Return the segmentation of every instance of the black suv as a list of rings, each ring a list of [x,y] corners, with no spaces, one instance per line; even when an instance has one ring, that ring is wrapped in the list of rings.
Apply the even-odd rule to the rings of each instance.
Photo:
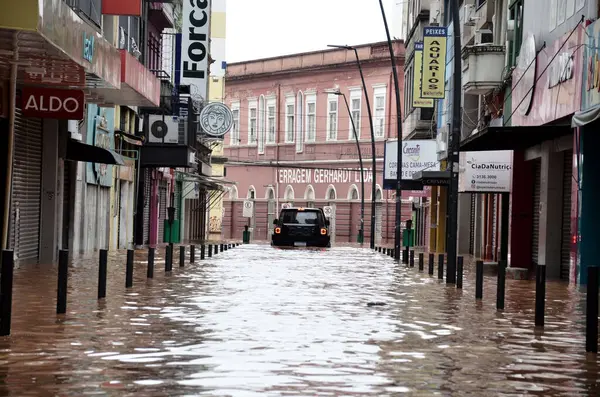
[[[318,208],[287,208],[281,210],[279,218],[274,220],[274,233],[272,236],[272,246],[286,246],[305,247],[309,246],[316,247],[331,247],[329,232],[329,221],[325,216],[322,209]]]

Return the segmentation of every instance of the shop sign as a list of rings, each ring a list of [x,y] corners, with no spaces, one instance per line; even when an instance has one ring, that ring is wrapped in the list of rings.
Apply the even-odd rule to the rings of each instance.
[[[584,45],[584,57],[583,78],[582,89],[581,110],[587,110],[600,104],[600,53],[599,49],[600,43],[600,19],[587,27],[586,31],[587,45]],[[574,75],[577,76],[577,70]]]
[[[423,42],[416,42],[414,47],[413,78],[413,85],[412,106],[415,108],[432,108],[434,105],[434,99],[424,99],[421,97],[422,85],[423,46]]]
[[[546,124],[570,115],[580,110],[582,102],[582,85],[584,70],[585,33],[583,27],[579,26],[573,33],[569,32],[546,46],[543,51],[537,53],[535,41],[531,34],[523,44],[517,67],[513,73],[513,87],[512,98],[513,108],[521,104],[511,117],[510,124],[520,126],[538,126]]]
[[[44,118],[72,120],[80,120],[84,118],[85,98],[85,93],[81,90],[51,89],[52,88],[29,87],[22,87],[21,101],[22,99],[21,107],[23,115],[27,117]]]
[[[86,143],[110,150],[114,150],[114,121],[115,115],[114,108],[104,107],[99,107],[94,104],[88,104],[87,109],[87,126]],[[92,163],[87,162],[86,171],[86,181],[90,184],[95,184],[106,187],[112,186],[113,172],[113,165]]]
[[[408,140],[402,142],[402,156],[401,179],[404,181],[412,181],[414,172],[425,171],[440,171],[440,164],[437,157],[437,149],[436,140]],[[384,167],[384,185],[395,185],[397,180],[397,159],[398,141],[387,141],[385,146]]]
[[[183,1],[183,16],[181,48],[180,85],[189,85],[191,96],[196,97],[207,98],[208,75],[209,69],[208,57],[209,49],[209,38],[210,34],[209,25],[211,10],[210,1],[206,0],[198,0],[194,1]]]
[[[354,169],[350,168],[344,169],[318,169],[320,168],[310,169],[291,168],[285,169],[278,169],[278,182],[282,184],[324,184],[349,183],[361,183],[361,174],[360,169]],[[363,177],[366,182],[372,182],[372,176],[371,167],[363,170]]]
[[[123,166],[119,166],[119,179],[131,182],[135,181],[134,180],[135,161],[132,159],[124,159],[125,165]]]
[[[94,37],[93,35],[89,35],[85,32],[83,32],[83,59],[91,63],[93,62],[94,48]]]
[[[105,15],[132,16],[138,17],[142,16],[142,0],[102,0],[102,14]]]
[[[220,102],[212,102],[205,106],[202,110],[199,117],[201,126],[205,133],[213,137],[223,137],[231,128],[233,124],[233,118],[232,111],[224,104]]]
[[[482,151],[480,152],[461,152],[459,164],[459,192],[466,193],[507,193],[511,192],[512,185],[513,151]]]
[[[86,81],[85,69],[81,66],[71,61],[67,60],[48,57],[34,56],[27,56],[31,66],[24,68],[24,83],[34,85],[50,85],[58,87],[85,87]]]
[[[421,92],[421,98],[436,99],[443,99],[445,95],[446,52],[447,44],[447,27],[431,26],[424,28],[423,39],[423,62]]]

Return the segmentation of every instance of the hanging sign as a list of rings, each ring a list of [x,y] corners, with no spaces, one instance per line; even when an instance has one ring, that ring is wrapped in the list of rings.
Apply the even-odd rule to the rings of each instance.
[[[482,151],[480,152],[461,152],[459,164],[459,192],[472,193],[507,193],[511,192],[512,183],[513,151]]]
[[[180,78],[180,85],[185,85],[190,86],[190,94],[195,98],[200,97],[207,100],[209,64],[208,60],[209,56],[209,46],[211,6],[209,1],[183,1],[183,8],[182,17],[183,19],[182,26]]]
[[[413,68],[414,72],[413,79],[413,91],[412,106],[415,108],[431,108],[435,105],[433,99],[424,99],[421,97],[422,85],[422,77],[423,55],[423,42],[416,42],[414,50],[414,63]]]
[[[253,217],[254,209],[254,202],[250,200],[245,200],[243,203],[243,217],[246,218],[251,218]]]
[[[222,137],[231,129],[233,122],[233,118],[232,111],[224,104],[220,102],[212,102],[205,106],[200,113],[200,123],[203,131],[207,134],[214,137]]]
[[[446,27],[432,26],[424,28],[423,51],[422,83],[421,88],[421,98],[438,99],[443,99],[445,96],[445,81],[446,59],[447,31]]]
[[[84,119],[85,97],[83,90],[71,90],[55,89],[26,86],[22,88],[22,93],[21,97],[22,101],[21,107],[23,115],[26,117],[47,118],[73,120],[80,120]]]

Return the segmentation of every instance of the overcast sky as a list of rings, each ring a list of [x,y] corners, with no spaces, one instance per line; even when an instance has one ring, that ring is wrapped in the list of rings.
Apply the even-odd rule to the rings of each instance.
[[[295,53],[325,49],[327,44],[354,45],[386,40],[386,36],[378,0],[227,0],[227,33],[226,44],[227,62],[231,63]],[[394,21],[394,5],[403,0],[383,0],[392,35],[396,34],[397,25]]]

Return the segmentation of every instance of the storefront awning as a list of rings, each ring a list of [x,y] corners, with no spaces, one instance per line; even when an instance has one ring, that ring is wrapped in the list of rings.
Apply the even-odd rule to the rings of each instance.
[[[575,112],[572,118],[571,125],[572,128],[582,127],[595,121],[600,119],[600,106],[596,106],[589,109],[584,110]]]
[[[544,125],[542,126],[515,126],[495,127],[489,126],[477,133],[468,137],[461,142],[460,151],[484,151],[507,150],[520,150],[529,148],[547,140],[552,140],[572,132],[570,125]]]
[[[449,186],[450,182],[450,171],[420,171],[413,174],[413,180],[419,182],[424,186]]]
[[[115,135],[117,135],[121,136],[124,141],[132,145],[138,146],[142,146],[146,138],[126,133],[126,132],[123,131],[115,129]]]
[[[90,145],[71,139],[69,139],[67,143],[67,151],[66,158],[67,160],[114,165],[126,165],[123,157],[114,151],[109,149],[105,149],[97,146]]]

